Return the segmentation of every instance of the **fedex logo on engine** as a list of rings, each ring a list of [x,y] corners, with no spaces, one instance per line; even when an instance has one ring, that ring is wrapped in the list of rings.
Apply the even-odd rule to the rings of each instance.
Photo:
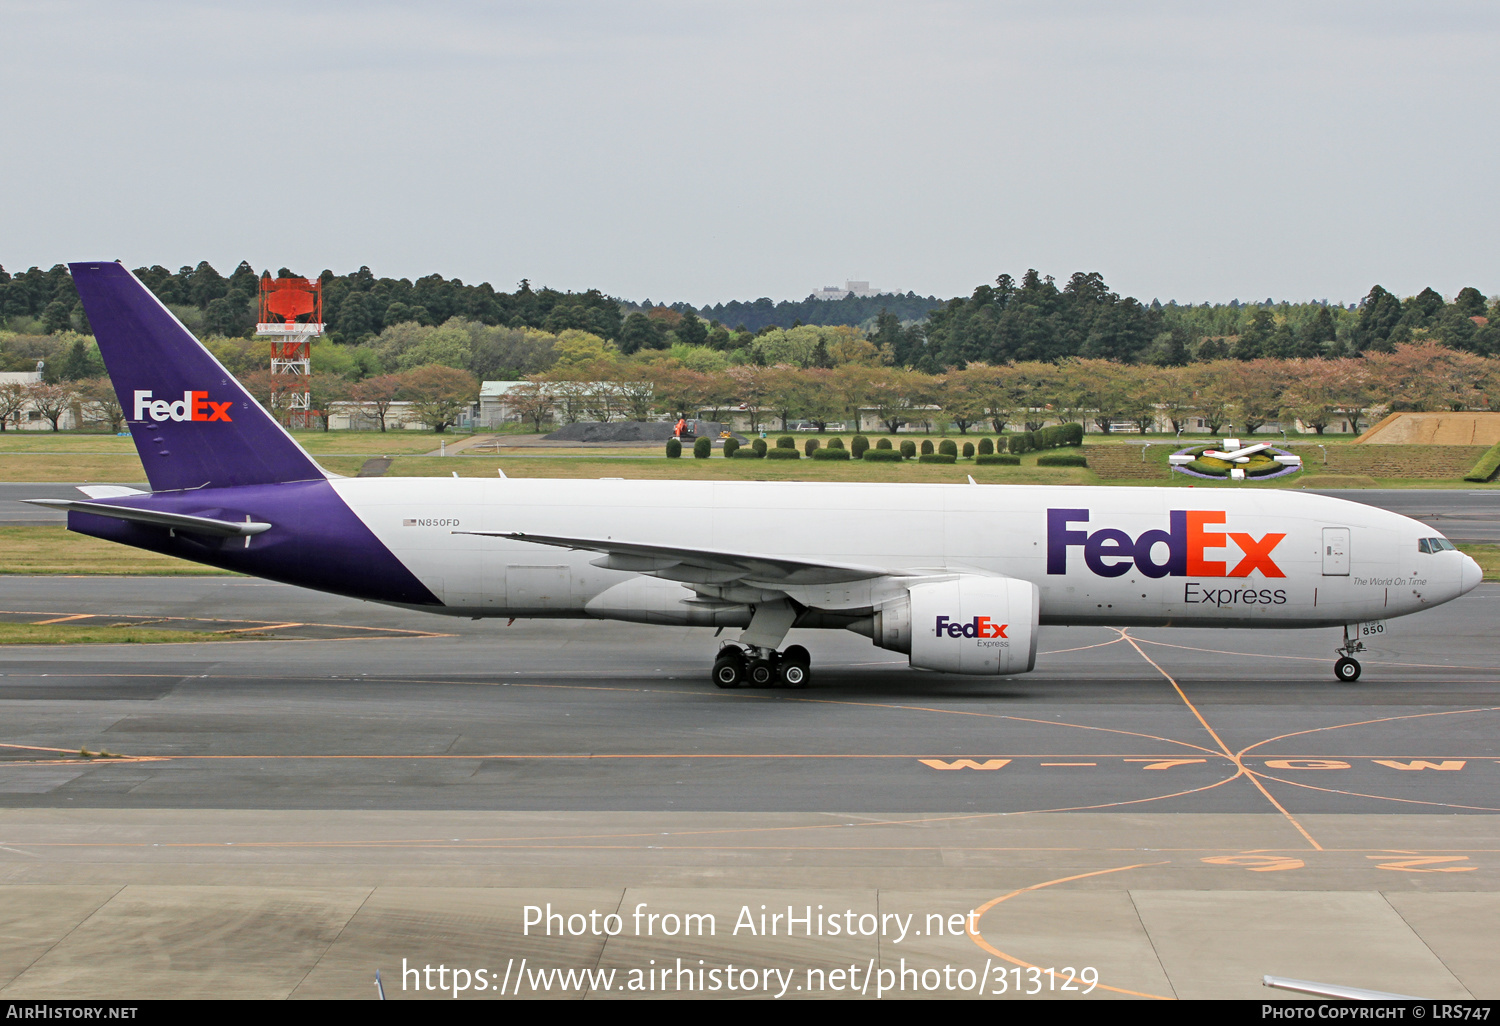
[[[134,395],[134,420],[143,421],[148,417],[156,422],[173,421],[232,421],[228,411],[233,401],[217,402],[208,400],[207,391],[184,391],[181,400],[173,401],[153,399],[153,393],[149,390],[135,390]]]
[[[1248,533],[1212,531],[1210,527],[1226,523],[1226,512],[1197,510],[1169,511],[1169,529],[1148,530],[1133,539],[1126,531],[1107,527],[1091,532],[1069,526],[1090,521],[1089,509],[1048,509],[1047,574],[1066,574],[1069,547],[1081,547],[1085,565],[1092,573],[1105,577],[1118,577],[1134,569],[1150,579],[1169,576],[1220,577],[1247,577],[1254,571],[1268,578],[1282,578],[1286,576],[1272,559],[1272,552],[1287,535],[1283,533],[1268,533],[1258,540]],[[1240,550],[1240,557],[1230,569],[1228,559],[1213,559],[1210,555],[1229,555],[1212,550],[1228,550],[1231,542]]]
[[[975,617],[968,623],[951,620],[948,616],[938,615],[935,624],[935,635],[939,637],[946,635],[953,638],[1007,638],[1006,631],[1009,625],[996,623],[988,617]]]

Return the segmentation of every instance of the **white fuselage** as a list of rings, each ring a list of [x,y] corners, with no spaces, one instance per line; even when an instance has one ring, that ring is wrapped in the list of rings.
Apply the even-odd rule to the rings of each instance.
[[[381,541],[445,604],[441,612],[461,616],[600,617],[668,624],[742,626],[747,615],[690,604],[696,593],[682,584],[598,566],[599,553],[461,533],[469,531],[512,532],[604,539],[882,567],[897,571],[964,571],[1018,578],[1038,585],[1042,623],[1300,628],[1345,624],[1405,615],[1455,598],[1479,583],[1479,567],[1458,551],[1419,552],[1418,541],[1439,533],[1415,520],[1362,504],[1283,490],[1046,487],[981,485],[506,479],[335,479],[332,486]],[[880,597],[857,583],[791,595],[808,606],[853,612],[872,607]]]

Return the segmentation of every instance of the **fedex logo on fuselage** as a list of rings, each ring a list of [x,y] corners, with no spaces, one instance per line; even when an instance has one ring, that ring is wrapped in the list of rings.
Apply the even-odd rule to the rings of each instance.
[[[1134,538],[1121,529],[1105,528],[1091,532],[1069,526],[1090,521],[1089,509],[1048,509],[1047,573],[1054,576],[1067,573],[1068,549],[1081,546],[1084,563],[1091,572],[1102,577],[1119,577],[1134,568],[1149,579],[1169,576],[1218,577],[1247,577],[1255,571],[1270,579],[1286,577],[1272,558],[1272,552],[1287,535],[1283,533],[1268,533],[1258,540],[1248,533],[1215,531],[1209,528],[1226,523],[1227,515],[1224,511],[1170,510],[1168,530],[1151,529]],[[1242,555],[1231,568],[1227,559],[1209,558],[1214,555],[1229,555],[1212,551],[1228,548],[1231,541]],[[1155,558],[1164,552],[1165,559]]]
[[[967,623],[952,620],[948,616],[940,615],[935,617],[935,635],[939,637],[946,636],[956,638],[1007,638],[1006,631],[1009,625],[996,623],[988,617],[977,616]]]
[[[134,395],[134,420],[141,421],[148,417],[157,422],[172,421],[232,421],[228,411],[233,401],[217,402],[209,401],[207,391],[183,391],[183,399],[175,401],[153,399],[153,393],[149,390],[135,390]]]

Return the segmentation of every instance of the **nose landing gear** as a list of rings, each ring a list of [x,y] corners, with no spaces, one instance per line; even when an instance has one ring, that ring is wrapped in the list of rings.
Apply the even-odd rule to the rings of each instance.
[[[1335,678],[1339,681],[1345,683],[1351,683],[1359,679],[1362,668],[1360,663],[1352,656],[1356,653],[1365,651],[1365,646],[1359,638],[1350,639],[1349,630],[1347,624],[1344,629],[1344,644],[1335,650],[1340,656],[1334,667]]]
[[[728,689],[744,686],[762,688],[779,686],[799,689],[807,687],[810,679],[810,654],[803,646],[793,645],[780,652],[767,648],[752,646],[745,649],[731,642],[722,646],[713,666],[712,679],[719,688]]]

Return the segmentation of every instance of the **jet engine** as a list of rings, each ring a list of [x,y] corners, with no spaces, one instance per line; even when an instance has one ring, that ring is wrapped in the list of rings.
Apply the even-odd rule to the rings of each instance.
[[[910,585],[903,596],[882,604],[873,615],[873,640],[878,647],[908,653],[913,668],[974,675],[998,675],[1024,673],[1034,669],[1039,621],[1039,589],[1032,583],[1016,579],[965,574],[950,579]]]

